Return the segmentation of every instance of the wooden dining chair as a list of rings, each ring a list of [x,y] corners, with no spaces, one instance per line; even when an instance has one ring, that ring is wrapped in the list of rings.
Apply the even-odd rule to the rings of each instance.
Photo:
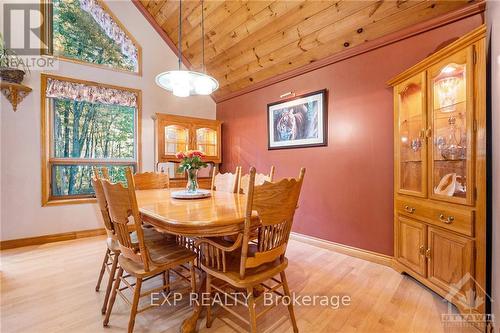
[[[117,237],[110,219],[107,204],[100,179],[99,172],[95,166],[93,169],[93,177],[90,179],[95,192],[95,194],[107,236],[106,243],[106,252],[101,267],[95,291],[99,291],[102,279],[105,272],[109,275],[104,299],[101,311],[105,315],[110,293],[116,272],[118,263],[118,256],[120,253]],[[109,179],[108,171],[106,167],[101,169],[103,179]]]
[[[170,179],[169,175],[168,168],[162,168],[160,172],[155,172],[135,173],[133,176],[136,190],[164,189],[170,188]],[[196,252],[197,249],[194,246],[194,239],[192,238],[180,235],[175,236],[177,243],[191,250]],[[164,280],[170,279],[170,272],[166,271],[164,278]],[[166,284],[166,281],[163,283]]]
[[[255,185],[261,185],[265,182],[272,182],[274,177],[275,169],[274,165],[273,167],[272,165],[269,174],[256,173],[255,176]],[[246,174],[241,176],[240,181],[240,193],[245,194],[249,193],[248,192],[248,187],[250,176],[250,174]]]
[[[168,168],[162,168],[161,172],[153,172],[135,173],[133,176],[136,190],[166,189],[170,188],[170,178]],[[170,278],[170,272],[166,271],[163,278],[164,280],[164,284],[167,284],[167,282]]]
[[[201,267],[207,273],[206,288],[210,298],[212,289],[223,294],[227,294],[225,290],[212,283],[213,277],[222,280],[238,289],[246,290],[247,302],[243,304],[248,307],[250,320],[248,321],[233,310],[223,304],[219,305],[250,325],[250,332],[257,332],[257,318],[271,308],[266,308],[260,313],[256,314],[256,304],[264,299],[267,293],[273,293],[280,297],[284,295],[277,290],[281,287],[285,296],[291,297],[286,277],[285,270],[288,264],[285,254],[296,208],[305,172],[303,167],[300,172],[299,178],[283,179],[275,183],[267,182],[259,186],[254,186],[255,180],[255,168],[250,168],[249,184],[244,230],[233,244],[222,243],[217,239],[198,239],[197,244],[202,250]],[[258,227],[258,240],[256,244],[249,244],[252,227],[253,211],[257,212],[260,223]],[[294,332],[298,331],[292,303],[289,303],[288,309]],[[212,321],[211,300],[207,309],[207,318],[206,325],[210,328]],[[265,291],[255,298],[254,292],[256,288],[260,291]],[[274,281],[275,285],[271,286],[268,281]],[[274,276],[280,275],[279,279]]]
[[[126,189],[121,183],[114,184],[106,180],[101,180],[108,207],[110,219],[117,236],[120,252],[118,259],[119,266],[103,324],[107,327],[117,293],[130,305],[131,309],[128,326],[128,333],[132,332],[134,327],[136,314],[154,306],[150,304],[141,309],[138,308],[140,298],[168,288],[180,282],[188,281],[190,292],[196,292],[196,280],[194,266],[196,254],[185,247],[178,244],[174,238],[168,237],[150,228],[143,227],[137,203],[134,181],[131,168],[127,168],[126,173],[128,186]],[[147,280],[156,276],[163,275],[168,270],[175,271],[176,268],[190,270],[190,279],[179,273],[180,278],[173,283],[168,281],[159,287],[150,289],[141,293],[142,283]],[[126,289],[131,289],[134,298],[130,301],[122,291]],[[127,225],[130,219],[133,219],[134,233],[130,233]],[[131,283],[127,278],[135,278],[135,283]],[[125,271],[128,276],[122,276]],[[122,281],[125,287],[121,288]],[[189,269],[184,265],[189,264]]]
[[[265,181],[272,182],[274,177],[275,167],[272,165],[269,174],[255,173],[255,181],[254,185],[262,185]],[[239,190],[239,193],[243,194],[247,194],[249,186],[250,174],[245,174],[240,177],[240,181],[238,186]],[[229,235],[223,237],[224,240],[233,242],[237,240],[237,235]],[[255,241],[257,237],[257,231],[253,230],[249,238],[251,242]]]
[[[160,172],[155,172],[135,173],[133,176],[136,190],[162,189],[168,189],[170,186],[170,178],[168,172],[168,168],[166,171]]]
[[[237,193],[240,180],[241,172],[241,167],[237,166],[234,174],[232,173],[222,173],[218,172],[217,168],[213,168],[212,176],[211,189],[215,191],[219,191],[233,193]]]

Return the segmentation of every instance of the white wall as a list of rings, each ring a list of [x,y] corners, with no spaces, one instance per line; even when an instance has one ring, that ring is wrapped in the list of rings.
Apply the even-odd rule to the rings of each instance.
[[[496,321],[496,332],[500,332],[500,1],[497,0],[493,1],[487,1],[487,22],[490,27],[491,38],[492,88],[492,126],[493,174],[492,184],[493,188],[493,220],[492,251],[493,256],[492,277],[492,297],[494,301],[492,305]]]
[[[32,72],[23,83],[33,88],[33,92],[19,106],[17,112],[13,112],[10,105],[2,95],[1,99],[0,156],[0,184],[1,188],[0,199],[0,221],[1,225],[0,239],[4,240],[81,230],[92,229],[101,227],[96,204],[87,204],[41,207],[40,102],[40,72]],[[130,1],[105,1],[113,12],[142,46],[143,58],[143,77],[61,61],[55,74],[128,87],[141,89],[143,94],[142,123],[142,151],[143,171],[153,170],[154,161],[154,143],[152,114],[160,112],[215,119],[215,104],[210,97],[200,97],[178,98],[156,86],[154,80],[155,74],[176,67],[175,54],[171,51],[142,15]],[[2,2],[21,2],[18,0],[3,0]],[[0,17],[3,17],[3,6],[0,6]],[[26,1],[32,3],[37,1]]]

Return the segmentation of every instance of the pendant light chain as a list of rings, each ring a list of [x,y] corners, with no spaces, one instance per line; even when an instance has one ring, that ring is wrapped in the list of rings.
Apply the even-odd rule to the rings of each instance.
[[[182,50],[182,0],[179,0],[179,24],[178,43],[178,64],[179,70],[181,70],[181,66]]]
[[[202,34],[202,70],[205,74],[206,72],[206,71],[204,59],[205,52],[204,51],[205,47],[204,46],[205,42],[204,23],[204,0],[201,0],[202,19],[201,22],[202,28],[201,26]]]
[[[204,50],[205,42],[204,15],[204,0],[200,0],[202,13],[201,22],[202,44],[202,54],[201,71],[193,71],[188,68],[186,69],[182,69],[182,0],[179,0],[179,15],[178,38],[178,70],[165,71],[157,75],[155,79],[156,83],[165,90],[170,91],[176,96],[181,97],[187,97],[193,95],[209,95],[219,88],[219,82],[213,77],[206,74],[205,60],[204,58],[205,54]]]

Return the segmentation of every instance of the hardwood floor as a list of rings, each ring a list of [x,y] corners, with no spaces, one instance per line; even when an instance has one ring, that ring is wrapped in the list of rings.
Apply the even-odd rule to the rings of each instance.
[[[390,268],[292,240],[287,252],[290,263],[287,273],[291,290],[299,295],[351,296],[351,305],[336,309],[326,306],[294,306],[299,328],[302,332],[459,332],[455,329],[443,329],[439,315],[448,311],[447,305],[440,297],[408,277],[397,273]],[[104,287],[97,293],[94,289],[105,246],[103,236],[1,251],[1,332],[123,332],[127,328],[129,308],[121,299],[117,298],[108,329],[102,327],[101,303],[104,296]],[[178,332],[179,324],[191,313],[187,301],[176,307],[166,305],[138,314],[136,319],[135,332]],[[292,332],[286,307],[280,305],[258,320],[259,332]],[[235,317],[216,307],[215,312],[216,316],[211,329],[205,329],[205,319],[199,321],[200,332],[226,332],[245,331],[247,327]],[[155,283],[152,279],[146,285]]]

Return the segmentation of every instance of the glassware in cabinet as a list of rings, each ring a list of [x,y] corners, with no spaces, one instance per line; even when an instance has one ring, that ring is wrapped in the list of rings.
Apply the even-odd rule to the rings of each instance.
[[[472,92],[472,46],[460,52],[453,55],[430,69],[429,83],[431,96],[430,100],[429,115],[431,123],[431,163],[430,167],[431,197],[441,200],[459,203],[471,203],[472,199],[470,188],[473,188],[472,157],[472,131],[473,115]]]
[[[196,149],[201,151],[208,156],[218,156],[217,148],[218,150],[218,141],[217,130],[212,128],[204,127],[199,127],[195,129],[196,141]]]
[[[164,156],[175,156],[176,153],[180,151],[185,151],[189,150],[190,134],[189,128],[181,125],[175,124],[171,124],[164,127]]]
[[[398,159],[397,165],[398,193],[413,195],[422,197],[426,197],[426,156],[427,152],[425,135],[426,121],[425,94],[426,89],[425,86],[426,80],[425,73],[421,73],[396,86],[397,110],[396,119],[397,123],[396,148]]]

